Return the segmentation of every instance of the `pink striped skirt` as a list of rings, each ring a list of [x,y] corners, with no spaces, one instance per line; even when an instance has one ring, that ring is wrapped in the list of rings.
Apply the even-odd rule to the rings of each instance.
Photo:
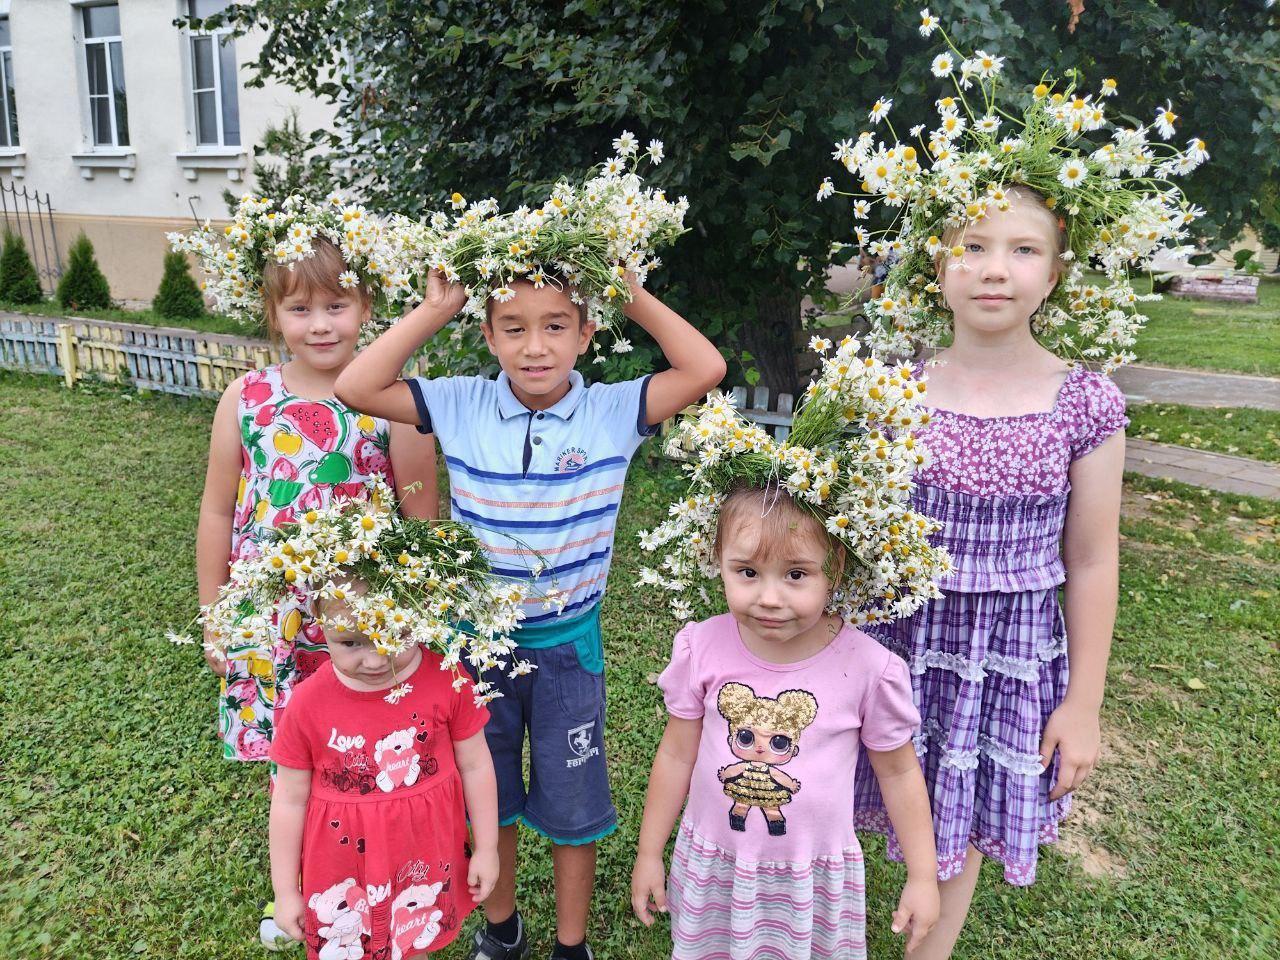
[[[802,863],[747,860],[710,842],[682,821],[674,850],[668,884],[668,903],[671,919],[674,960],[818,960],[822,958],[866,958],[864,861],[858,841],[838,853]]]

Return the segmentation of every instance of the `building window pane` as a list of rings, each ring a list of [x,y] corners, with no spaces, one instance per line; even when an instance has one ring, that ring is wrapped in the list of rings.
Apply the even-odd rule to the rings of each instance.
[[[189,0],[189,15],[195,18],[204,19],[220,12],[228,6],[230,0]]]
[[[214,63],[212,47],[213,38],[206,36],[192,37],[193,68],[196,90],[211,90],[215,87],[214,72]]]
[[[113,146],[114,142],[112,137],[111,130],[110,101],[108,97],[94,97],[90,101],[94,139],[94,144],[100,146]]]
[[[198,145],[218,145],[217,114],[217,107],[213,91],[196,93],[196,107],[198,130]]]
[[[124,72],[122,60],[122,48],[120,42],[114,42],[110,45],[112,81],[112,90],[114,101],[116,126],[117,144],[123,146],[129,144]]]
[[[120,30],[118,4],[87,7],[83,9],[84,19],[84,31],[87,38],[119,36]]]
[[[5,129],[7,133],[7,140],[4,145],[13,147],[19,144],[16,102],[13,82],[11,50],[4,50],[0,55],[0,68],[3,72],[4,98],[4,104],[7,123]]]
[[[8,17],[0,18],[0,47],[11,47],[11,42],[10,26]]]
[[[234,43],[232,37],[226,35],[219,37],[220,83],[221,107],[224,145],[237,146],[241,145],[238,106],[238,83]]]

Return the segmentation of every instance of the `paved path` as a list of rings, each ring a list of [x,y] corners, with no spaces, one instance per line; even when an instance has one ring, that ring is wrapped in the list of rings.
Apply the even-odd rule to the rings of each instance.
[[[1126,470],[1153,477],[1178,481],[1231,493],[1280,499],[1280,465],[1173,445],[1130,439],[1126,443]]]
[[[1280,378],[1263,377],[1181,370],[1161,367],[1130,364],[1121,368],[1112,377],[1132,403],[1174,403],[1206,407],[1249,407],[1280,412]]]

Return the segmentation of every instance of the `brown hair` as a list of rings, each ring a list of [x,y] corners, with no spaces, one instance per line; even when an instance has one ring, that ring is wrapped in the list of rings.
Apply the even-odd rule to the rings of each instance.
[[[773,482],[764,487],[740,486],[729,492],[720,507],[713,548],[717,559],[721,556],[726,531],[740,527],[748,518],[760,520],[759,537],[750,557],[755,561],[779,553],[794,535],[803,538],[826,551],[822,570],[834,588],[841,578],[847,558],[847,551],[843,542],[831,536],[816,516],[797,505],[790,494]]]
[[[556,287],[568,297],[576,289],[562,277],[558,272],[550,270],[542,270],[548,286]],[[580,302],[571,304],[577,309],[579,328],[588,321],[588,304],[585,298]],[[485,322],[492,323],[492,313],[495,302],[492,297],[486,297],[485,304]],[[532,281],[527,278],[519,278],[512,283],[517,284],[528,284],[532,286]]]
[[[309,297],[317,291],[343,298],[354,296],[359,298],[362,308],[368,308],[372,301],[372,292],[364,282],[348,290],[339,284],[339,276],[350,269],[337,247],[328,238],[316,237],[312,241],[313,255],[288,264],[270,262],[264,267],[263,276],[265,320],[269,335],[275,341],[279,335],[279,328],[275,318],[275,310],[284,299],[296,295]]]

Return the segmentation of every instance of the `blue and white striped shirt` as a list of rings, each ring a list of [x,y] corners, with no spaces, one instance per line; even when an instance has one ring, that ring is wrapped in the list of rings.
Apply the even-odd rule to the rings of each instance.
[[[644,438],[657,430],[646,423],[646,395],[649,377],[619,383],[586,385],[574,370],[567,395],[545,411],[531,411],[514,396],[505,372],[493,380],[480,377],[414,378],[409,381],[423,431],[437,434],[450,474],[452,517],[470,523],[486,548],[495,574],[526,579],[540,560],[544,567],[535,581],[535,593],[555,587],[568,595],[563,614],[543,610],[541,600],[531,596],[523,623],[532,626],[586,613],[601,601],[610,565],[617,515],[629,462]]]

